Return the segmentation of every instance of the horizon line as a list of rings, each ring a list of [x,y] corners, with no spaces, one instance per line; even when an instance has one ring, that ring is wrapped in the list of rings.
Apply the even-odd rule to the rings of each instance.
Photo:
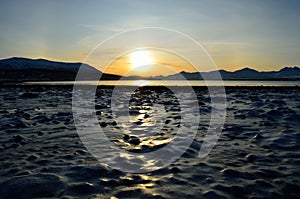
[[[40,57],[36,58],[27,57],[15,56],[11,56],[13,57],[1,58],[0,57],[0,61],[11,59],[26,59],[38,61],[39,60],[43,60],[53,62],[57,62],[69,64],[84,64],[92,67],[98,70],[98,71],[103,72],[92,65],[90,65],[90,64],[78,61],[72,61],[54,60]],[[255,67],[252,68],[251,66],[245,66],[239,69],[235,70],[228,70],[221,68],[223,69],[218,68],[218,66],[217,67],[218,69],[217,70],[207,71],[208,72],[219,71],[234,72],[239,71],[245,69],[250,69],[254,70],[258,72],[274,72],[279,71],[285,68],[300,68],[298,65],[285,65],[280,68],[281,69],[276,70],[272,70],[268,71],[259,70],[255,69]],[[198,71],[190,72],[183,70],[177,73],[179,73],[183,72],[190,73],[200,72],[201,73],[205,71]],[[119,74],[107,73],[106,74],[118,75]],[[152,76],[143,76],[146,77],[154,77]],[[174,75],[173,74],[169,74],[172,75]]]

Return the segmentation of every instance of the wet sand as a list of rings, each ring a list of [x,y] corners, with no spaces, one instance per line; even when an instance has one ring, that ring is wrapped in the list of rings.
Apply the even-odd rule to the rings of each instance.
[[[205,88],[195,88],[199,101],[201,120],[196,138],[186,152],[176,161],[167,167],[152,172],[140,174],[129,174],[109,167],[97,161],[86,149],[79,138],[74,123],[72,113],[72,88],[68,86],[1,86],[0,91],[0,99],[1,105],[0,124],[0,198],[160,198],[297,198],[300,194],[300,116],[299,87],[226,87],[227,99],[227,116],[223,131],[218,142],[208,156],[202,160],[197,157],[207,129],[211,111],[210,98]],[[137,153],[147,152],[164,146],[176,135],[176,130],[180,124],[180,109],[176,100],[169,91],[158,87],[140,89],[133,94],[130,103],[131,122],[137,124],[142,131],[152,125],[152,119],[161,117],[167,119],[162,130],[151,134],[133,135],[129,132],[120,131],[112,116],[110,104],[112,88],[108,87],[100,87],[97,92],[96,103],[96,113],[99,123],[109,138],[119,147],[125,150]],[[154,103],[159,104],[166,109],[165,114],[152,107]],[[129,164],[134,160],[128,160]]]

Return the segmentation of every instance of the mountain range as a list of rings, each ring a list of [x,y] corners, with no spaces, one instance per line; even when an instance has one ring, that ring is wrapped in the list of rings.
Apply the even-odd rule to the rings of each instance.
[[[112,74],[103,73],[95,68],[87,64],[83,64],[78,62],[76,63],[62,62],[52,61],[44,59],[34,59],[14,57],[15,58],[11,58],[0,60],[0,82],[13,82],[36,81],[74,81],[76,77],[78,71],[80,67],[84,72],[85,76],[80,79],[89,80],[94,80],[90,78],[91,74],[99,73],[103,80],[116,80],[122,77],[121,76]]]
[[[95,68],[87,64],[77,63],[60,62],[43,59],[34,59],[13,57],[13,58],[4,59],[0,60],[0,82],[13,82],[36,81],[74,81],[80,66],[82,71],[83,69],[85,74],[84,80],[94,80],[90,78],[91,74],[99,73],[101,75],[101,80],[117,80],[121,78],[119,75],[103,73]],[[179,80],[183,77],[188,80],[202,80],[202,75],[205,79],[209,79],[213,80],[218,78],[218,71],[224,80],[300,80],[300,68],[295,66],[293,67],[285,67],[278,71],[260,72],[250,68],[246,68],[232,72],[224,70],[205,72],[200,73],[198,72],[188,72],[182,71],[182,72],[166,76],[143,77],[131,76],[124,77],[124,79],[143,79],[166,80]]]
[[[225,80],[299,80],[300,78],[300,68],[295,66],[293,67],[285,67],[278,71],[274,71],[260,72],[250,68],[243,68],[243,69],[232,72],[231,72],[224,70],[215,71],[207,72],[201,72],[201,76],[199,72],[193,72],[191,73],[183,71],[179,73],[172,75],[167,76],[166,79],[175,79],[173,80],[180,79],[179,75],[180,76],[184,76],[183,77],[189,80],[203,80],[202,75],[206,79],[215,80],[213,79],[218,79],[218,71],[224,81]]]

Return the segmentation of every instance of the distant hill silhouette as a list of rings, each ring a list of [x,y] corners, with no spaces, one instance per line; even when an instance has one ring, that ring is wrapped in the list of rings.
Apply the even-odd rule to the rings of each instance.
[[[224,70],[215,71],[207,72],[202,72],[201,74],[198,72],[193,72],[191,73],[183,71],[179,73],[163,77],[164,78],[160,77],[159,79],[166,79],[175,80],[180,79],[183,77],[182,76],[189,80],[202,80],[203,78],[213,80],[218,79],[218,71],[221,76],[223,80],[300,80],[300,68],[295,66],[296,67],[286,67],[278,71],[276,71],[260,72],[250,68],[246,68],[232,72],[231,72]]]
[[[102,80],[117,80],[121,78],[121,76],[112,74],[106,74],[87,64],[77,63],[70,63],[53,61],[42,59],[34,59],[13,57],[15,58],[12,58],[0,60],[0,82],[13,82],[36,81],[74,81],[80,67],[85,72],[84,80],[94,80],[89,77],[98,72]],[[124,77],[124,79],[147,79],[170,80],[179,80],[183,77],[188,80],[202,80],[203,78],[212,80],[217,79],[219,74],[222,76],[223,80],[300,80],[300,68],[295,66],[293,67],[286,67],[278,71],[260,72],[250,68],[246,68],[232,72],[224,70],[198,73],[200,72],[187,72],[183,71],[172,75],[164,76],[157,76],[148,78],[135,76]]]
[[[33,59],[13,57],[15,58],[12,58],[0,60],[0,82],[11,82],[34,81],[74,81],[76,77],[78,71],[81,66],[85,74],[83,78],[86,80],[92,80],[88,77],[96,73],[102,74],[102,79],[109,80],[116,80],[120,78],[120,76],[111,74],[106,74],[87,64],[77,63],[70,63],[53,61],[42,59]]]

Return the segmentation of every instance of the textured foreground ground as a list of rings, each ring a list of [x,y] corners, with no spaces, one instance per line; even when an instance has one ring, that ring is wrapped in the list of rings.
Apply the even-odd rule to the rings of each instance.
[[[0,169],[0,198],[44,198],[48,197],[63,198],[218,198],[299,198],[300,192],[300,113],[299,88],[227,88],[227,117],[223,132],[212,152],[204,159],[198,159],[198,152],[206,132],[211,108],[210,99],[205,90],[199,89],[195,90],[198,96],[202,121],[198,128],[198,133],[193,143],[182,157],[168,167],[148,173],[140,174],[129,174],[110,168],[99,162],[91,155],[87,151],[77,135],[72,115],[72,88],[64,87],[1,87],[0,92]],[[98,90],[96,102],[97,116],[100,124],[110,139],[119,147],[128,151],[139,153],[149,150],[154,150],[167,144],[176,133],[176,129],[180,123],[180,110],[177,102],[168,91],[156,89],[145,89],[132,95],[131,106],[132,123],[139,125],[139,130],[146,132],[152,124],[150,119],[157,118],[162,114],[159,109],[154,109],[152,103],[162,104],[166,120],[163,129],[155,133],[151,132],[151,137],[144,133],[140,136],[132,135],[130,131],[120,131],[111,114],[110,107],[111,88],[103,88]],[[112,161],[119,161],[108,154]],[[133,160],[129,159],[127,164],[131,164]]]

